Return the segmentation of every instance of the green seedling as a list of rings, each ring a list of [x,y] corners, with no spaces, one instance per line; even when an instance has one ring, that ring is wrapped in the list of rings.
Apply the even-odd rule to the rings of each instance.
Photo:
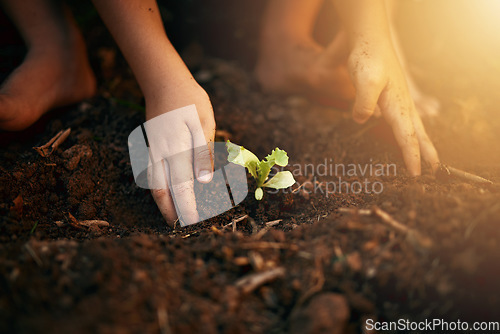
[[[255,197],[257,200],[261,200],[263,196],[263,188],[283,189],[291,186],[296,182],[291,172],[289,171],[280,171],[268,180],[270,171],[274,165],[277,165],[283,167],[288,164],[288,157],[286,152],[278,148],[274,149],[271,154],[267,156],[264,160],[260,161],[255,154],[241,146],[231,143],[228,139],[226,146],[229,154],[228,161],[247,168],[248,172],[253,176],[257,184],[257,188],[255,192]]]

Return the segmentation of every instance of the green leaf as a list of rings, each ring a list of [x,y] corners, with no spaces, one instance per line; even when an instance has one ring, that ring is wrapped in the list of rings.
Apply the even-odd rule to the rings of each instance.
[[[283,171],[278,173],[263,185],[263,187],[267,187],[277,189],[282,189],[287,188],[291,186],[296,182],[291,172],[289,171]]]
[[[257,164],[258,177],[257,182],[257,186],[262,186],[266,181],[273,166],[276,164],[283,167],[288,164],[288,158],[287,153],[283,150],[277,148],[272,151],[271,155],[266,156],[265,160],[262,161]]]
[[[271,155],[266,156],[266,160],[271,161],[272,159],[274,163],[282,167],[286,166],[288,163],[289,158],[288,157],[286,151],[282,150],[278,148],[276,148],[272,151]]]
[[[241,146],[231,143],[229,140],[225,143],[229,154],[228,157],[228,161],[247,168],[250,173],[256,180],[258,179],[257,170],[257,166],[260,161],[253,153]]]
[[[255,192],[255,196],[256,200],[261,200],[263,197],[263,192],[262,188],[258,187],[260,188],[257,188]]]
[[[257,169],[258,175],[257,182],[257,186],[262,186],[267,179],[272,167],[273,167],[274,163],[275,162],[271,163],[268,161],[261,161],[257,163]]]

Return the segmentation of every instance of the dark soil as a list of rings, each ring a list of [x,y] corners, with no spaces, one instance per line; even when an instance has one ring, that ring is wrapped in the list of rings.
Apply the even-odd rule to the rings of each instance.
[[[262,201],[256,201],[251,192],[242,204],[219,216],[186,228],[166,226],[148,191],[135,186],[128,156],[127,137],[143,121],[142,98],[130,72],[98,24],[88,30],[91,57],[102,83],[98,97],[58,112],[21,137],[5,139],[0,154],[0,333],[299,333],[358,333],[368,318],[390,321],[405,318],[417,321],[436,318],[452,321],[499,321],[498,279],[500,272],[500,119],[498,115],[499,39],[494,35],[482,50],[472,49],[469,54],[457,40],[441,46],[450,30],[432,28],[441,27],[427,6],[409,2],[402,10],[402,16],[420,8],[420,15],[428,20],[427,38],[417,38],[409,28],[402,36],[415,42],[414,49],[434,44],[424,55],[409,53],[408,60],[429,74],[418,81],[442,101],[441,116],[424,121],[444,163],[492,179],[493,186],[454,179],[436,180],[426,168],[424,177],[408,178],[398,150],[380,136],[380,125],[371,130],[353,123],[349,114],[316,104],[299,96],[275,96],[262,93],[243,63],[203,54],[203,41],[184,48],[187,62],[212,99],[218,128],[225,131],[234,143],[242,144],[262,158],[277,146],[289,152],[291,172],[310,164],[384,164],[397,163],[397,175],[312,175],[304,170],[296,178],[303,187],[294,192],[266,193]],[[382,193],[324,193],[326,182],[336,182],[340,176],[345,182],[381,182]],[[386,225],[380,217],[338,212],[340,208],[371,208],[375,205],[431,243]],[[31,147],[40,146],[66,127],[72,129],[69,138],[48,157],[42,157]],[[241,280],[266,271],[276,275],[253,287]],[[77,223],[84,220],[109,221],[109,227],[84,227]],[[245,215],[249,216],[233,228],[231,222]],[[15,65],[16,52],[8,52],[7,57]],[[271,227],[265,223],[281,220]]]

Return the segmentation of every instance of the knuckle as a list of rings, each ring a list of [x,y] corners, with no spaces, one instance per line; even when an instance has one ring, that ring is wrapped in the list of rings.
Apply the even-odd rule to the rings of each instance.
[[[172,185],[172,190],[174,194],[178,197],[180,196],[182,197],[191,194],[193,191],[193,183],[192,181],[188,181],[180,184],[176,184]]]
[[[196,163],[210,163],[211,159],[211,157],[210,150],[207,148],[209,147],[204,147],[197,149],[194,153],[194,158]]]
[[[153,197],[154,198],[160,200],[161,200],[168,197],[168,190],[164,189],[151,189],[151,193]]]
[[[371,117],[374,112],[374,110],[366,106],[360,106],[362,107],[358,107],[353,110],[353,117],[357,122],[366,120]]]
[[[372,115],[374,111],[373,109],[367,106],[363,106],[356,108],[354,111],[356,115],[362,116],[366,117]]]
[[[383,77],[379,71],[375,71],[371,73],[364,78],[364,85],[365,85],[370,89],[374,89],[374,88],[382,86],[384,82],[384,78]]]

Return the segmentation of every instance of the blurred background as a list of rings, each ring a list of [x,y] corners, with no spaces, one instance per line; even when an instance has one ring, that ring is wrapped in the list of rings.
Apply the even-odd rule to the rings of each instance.
[[[500,20],[500,0],[399,0],[396,25],[410,70],[422,90],[426,93],[438,97],[442,105],[441,116],[425,120],[429,131],[443,159],[449,163],[460,163],[466,167],[476,164],[495,166],[500,162],[500,130]],[[181,1],[165,0],[158,1],[168,35],[192,71],[196,72],[206,57],[217,57],[234,63],[250,72],[255,62],[261,17],[266,5],[267,0],[187,0]],[[130,72],[115,69],[128,67],[90,2],[70,2],[76,18],[85,33],[93,66],[101,83],[106,85],[113,93],[140,102],[141,96]],[[13,68],[22,61],[25,52],[22,41],[3,12],[0,17],[0,80],[4,79]],[[315,35],[320,43],[327,44],[335,29],[337,20],[330,1],[325,1],[318,19]]]

